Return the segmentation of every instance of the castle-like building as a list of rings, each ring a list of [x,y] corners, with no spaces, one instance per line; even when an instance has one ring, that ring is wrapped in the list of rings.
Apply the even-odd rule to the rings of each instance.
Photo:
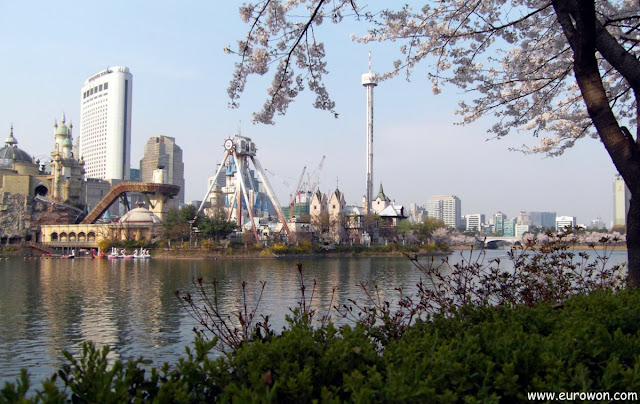
[[[72,124],[66,125],[66,120],[63,113],[60,124],[54,123],[54,149],[51,153],[51,161],[47,162],[34,159],[30,154],[18,147],[18,142],[12,125],[4,147],[0,149],[0,241],[6,243],[13,239],[21,239],[27,235],[33,235],[34,239],[40,224],[72,221],[84,213],[85,196],[83,183],[84,163],[81,159],[77,159],[72,152],[73,147]],[[55,206],[56,214],[51,213]]]
[[[347,243],[366,244],[389,241],[395,237],[395,228],[399,221],[406,218],[402,205],[396,205],[385,194],[381,184],[378,195],[372,200],[370,214],[365,214],[366,198],[362,207],[346,204],[344,193],[337,189],[328,197],[318,190],[313,194],[309,208],[310,220],[312,227],[317,233],[328,235],[330,240],[336,243]]]

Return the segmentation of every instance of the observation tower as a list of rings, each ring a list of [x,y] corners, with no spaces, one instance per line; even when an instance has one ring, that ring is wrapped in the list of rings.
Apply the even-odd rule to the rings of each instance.
[[[366,214],[370,213],[372,200],[373,184],[373,90],[376,85],[377,87],[377,76],[371,70],[371,54],[369,51],[369,71],[362,75],[362,85],[366,88],[367,110],[367,148],[366,171],[366,187],[365,202],[363,207],[365,215]]]

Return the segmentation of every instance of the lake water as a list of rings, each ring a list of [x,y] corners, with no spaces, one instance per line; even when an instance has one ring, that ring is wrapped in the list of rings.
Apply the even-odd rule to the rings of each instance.
[[[193,328],[195,324],[174,294],[176,290],[194,292],[192,279],[201,277],[207,281],[218,279],[219,303],[227,311],[236,310],[242,302],[242,282],[247,281],[247,300],[250,305],[255,304],[261,281],[267,282],[260,305],[262,313],[272,315],[271,323],[279,330],[285,323],[284,317],[300,298],[299,280],[296,264],[301,263],[309,293],[314,278],[317,282],[313,305],[320,312],[325,313],[333,300],[333,305],[349,304],[348,299],[363,299],[361,281],[379,285],[384,298],[393,301],[398,296],[394,288],[401,287],[412,293],[421,273],[404,257],[379,258],[339,258],[264,260],[194,260],[166,259],[136,260],[47,259],[25,260],[18,257],[0,261],[0,387],[7,381],[15,381],[21,368],[27,368],[33,382],[39,384],[64,362],[60,351],[79,352],[82,341],[91,340],[100,345],[109,344],[114,350],[113,357],[125,360],[143,356],[158,365],[165,361],[172,362],[184,354],[184,348],[191,345],[194,338]],[[626,251],[616,251],[612,257],[613,263],[626,262]],[[487,260],[500,256],[506,262],[506,250],[488,251]],[[449,257],[452,263],[461,259],[458,252]],[[333,296],[335,285],[339,289]]]

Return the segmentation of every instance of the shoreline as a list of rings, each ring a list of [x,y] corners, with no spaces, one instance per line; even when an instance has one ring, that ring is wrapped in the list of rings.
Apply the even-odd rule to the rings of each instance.
[[[170,250],[161,248],[152,250],[152,257],[158,259],[203,260],[207,259],[220,260],[282,260],[305,259],[336,258],[372,258],[395,257],[441,257],[450,255],[459,251],[482,250],[476,246],[452,246],[447,251],[424,252],[404,252],[400,251],[370,252],[366,250],[335,252],[322,252],[299,254],[292,253],[288,254],[276,254],[265,250],[250,252],[244,252],[236,251],[231,254],[213,251],[206,251],[198,249],[189,250],[175,249]],[[19,248],[12,251],[0,252],[0,259],[8,259],[9,257],[42,258],[40,254],[34,254],[30,248]],[[626,245],[610,246],[602,246],[576,245],[570,247],[568,250],[627,251]],[[509,251],[512,247],[495,249]],[[79,255],[75,258],[90,258],[92,257]],[[522,251],[524,247],[515,247],[518,251]]]
[[[410,252],[405,253],[401,252],[373,253],[364,253],[343,252],[337,253],[331,252],[325,253],[303,254],[272,254],[267,255],[263,253],[234,254],[228,255],[202,251],[182,251],[178,250],[164,251],[153,255],[154,258],[165,259],[192,259],[237,260],[281,260],[304,259],[333,258],[373,258],[396,257],[439,257],[451,255],[458,251],[467,251],[473,248],[469,246],[456,246],[447,251],[414,253]],[[627,246],[597,246],[591,247],[587,245],[577,245],[570,248],[570,250],[623,251],[627,250]],[[501,250],[508,251],[511,248],[505,248]],[[481,249],[473,247],[476,252]]]

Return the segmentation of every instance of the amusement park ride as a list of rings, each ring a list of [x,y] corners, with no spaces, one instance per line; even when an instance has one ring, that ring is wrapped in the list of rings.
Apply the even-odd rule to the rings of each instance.
[[[290,231],[274,192],[261,165],[256,156],[256,147],[254,142],[250,138],[238,135],[233,138],[227,138],[224,143],[224,156],[221,164],[213,178],[218,178],[221,171],[230,157],[234,159],[237,169],[237,181],[240,185],[239,189],[228,189],[231,187],[226,187],[228,191],[234,193],[235,204],[231,202],[227,220],[231,220],[234,210],[238,226],[242,226],[242,208],[243,200],[246,202],[248,215],[252,224],[252,229],[255,239],[259,239],[252,208],[255,203],[255,194],[248,189],[254,189],[253,178],[250,172],[249,161],[251,161],[274,207],[287,235],[290,236]],[[212,181],[195,215],[194,220],[198,217],[216,184],[216,181]]]

